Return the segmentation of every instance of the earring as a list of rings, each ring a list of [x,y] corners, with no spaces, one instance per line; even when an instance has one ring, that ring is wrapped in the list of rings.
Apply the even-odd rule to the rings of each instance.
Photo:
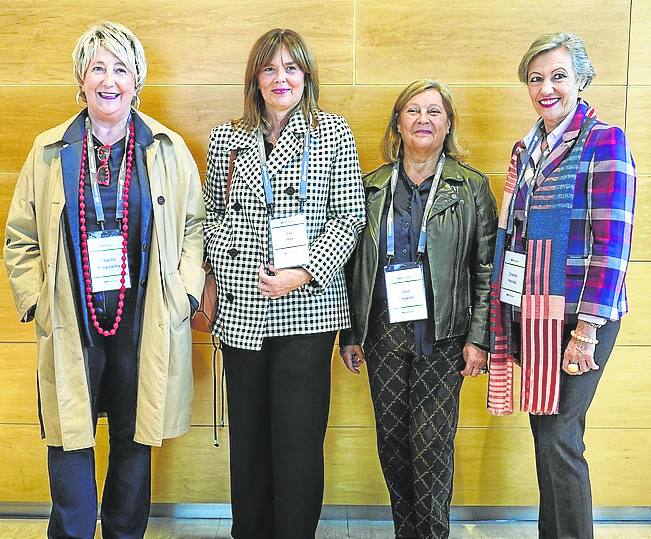
[[[80,108],[82,108],[85,106],[84,103],[80,102],[82,101],[82,94],[81,90],[78,90],[78,91],[75,98],[77,106]]]
[[[139,110],[140,104],[140,99],[138,94],[136,94],[132,100],[131,106],[135,111]]]

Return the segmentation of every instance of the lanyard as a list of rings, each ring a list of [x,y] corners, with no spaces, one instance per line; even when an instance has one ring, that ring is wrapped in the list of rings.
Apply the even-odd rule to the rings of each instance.
[[[435,174],[428,196],[423,215],[420,229],[417,253],[418,253],[418,262],[425,251],[426,241],[426,231],[428,215],[434,202],[446,156],[442,153],[438,161]],[[390,262],[395,255],[394,218],[394,196],[398,178],[399,170],[399,162],[396,161],[393,166],[391,178],[391,196],[387,219],[387,257]]]
[[[261,167],[261,173],[268,213],[272,218],[274,213],[274,199],[273,190],[267,164],[265,147],[262,132],[258,129],[257,136],[258,148]],[[300,213],[303,213],[306,200],[307,200],[307,185],[309,162],[309,153],[310,137],[309,130],[311,122],[311,116],[308,120],[308,127],[304,136],[302,158],[300,172],[299,196]]]
[[[90,118],[87,117],[85,123],[87,142],[87,151],[90,175],[90,182],[93,201],[95,208],[97,222],[103,230],[105,221],[106,221],[97,178],[97,167],[93,142]],[[124,153],[119,173],[116,205],[115,218],[117,222],[123,219],[124,205],[124,186],[126,175],[126,157],[128,148],[130,117],[126,125],[125,144]]]

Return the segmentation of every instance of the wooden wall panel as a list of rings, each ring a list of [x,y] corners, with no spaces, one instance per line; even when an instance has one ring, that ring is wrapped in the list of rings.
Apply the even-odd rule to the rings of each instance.
[[[631,307],[589,415],[587,441],[596,505],[651,505],[651,482],[645,450],[651,443],[651,374],[643,366],[651,361],[649,276],[651,272],[651,192],[647,186],[651,177],[651,131],[647,121],[651,113],[651,68],[649,64],[651,17],[648,0],[582,0],[553,7],[501,0],[491,3],[457,0],[441,4],[418,0],[408,3],[367,0],[283,0],[251,3],[165,0],[135,4],[122,0],[99,6],[63,0],[55,5],[42,0],[5,2],[0,20],[0,106],[4,115],[0,127],[0,227],[2,231],[16,178],[35,136],[77,112],[70,54],[78,35],[94,21],[106,18],[124,22],[142,38],[151,67],[142,98],[142,110],[183,135],[203,174],[210,128],[241,113],[243,72],[248,52],[255,38],[272,26],[292,27],[305,35],[319,63],[322,108],[346,117],[355,135],[364,172],[380,165],[379,146],[393,102],[404,86],[418,77],[436,77],[452,85],[460,115],[460,136],[470,153],[469,163],[487,173],[499,202],[512,144],[524,135],[536,119],[525,88],[517,81],[517,64],[531,41],[542,31],[574,30],[584,37],[599,77],[584,95],[604,121],[625,127],[639,171],[633,259],[627,281]],[[495,418],[485,411],[486,376],[464,381],[457,448],[454,505],[533,505],[537,504],[531,438],[526,414]],[[0,425],[0,501],[48,501],[45,449],[40,441],[36,412],[34,325],[18,323],[5,272],[0,268]],[[158,502],[228,502],[228,471],[228,427],[220,429],[221,448],[212,447],[212,350],[209,335],[194,333],[195,398],[191,432],[154,450],[153,499]],[[333,353],[332,405],[326,443],[326,504],[388,504],[388,498],[377,459],[374,423],[366,372],[356,377],[344,369],[335,346]],[[97,460],[100,489],[106,469],[107,434],[105,420],[99,420]]]
[[[637,173],[641,175],[646,175],[651,174],[651,122],[648,121],[651,116],[651,87],[645,86],[643,87],[629,87],[628,92],[627,121],[627,135],[636,166]]]
[[[470,151],[469,163],[487,173],[505,174],[514,142],[526,134],[536,119],[524,87],[460,87],[453,87],[461,121],[460,133],[462,142]],[[212,127],[241,114],[242,86],[174,86],[170,87],[145,87],[142,96],[142,110],[182,135],[190,148],[201,171],[205,171],[205,160],[209,133]],[[0,104],[5,112],[6,121],[0,125],[0,139],[7,141],[0,156],[0,172],[19,172],[37,134],[65,120],[77,111],[73,87],[0,87]],[[363,170],[368,173],[381,163],[379,148],[393,102],[404,86],[365,86],[351,87],[334,85],[323,87],[322,107],[326,110],[342,115],[348,120],[355,135]],[[617,87],[594,86],[586,90],[586,97],[605,121],[620,125],[624,125],[624,89]],[[19,120],[23,125],[18,133],[12,128]]]
[[[455,480],[453,505],[519,506],[537,504],[537,495],[531,434],[526,428],[484,429],[461,428],[457,437]],[[163,448],[153,450],[153,501],[161,503],[221,503],[229,501],[228,466],[228,431],[224,428],[220,434],[222,446],[213,448],[210,428],[194,426],[188,434],[165,442]],[[651,505],[651,474],[643,473],[648,467],[646,452],[639,449],[651,445],[651,432],[647,429],[618,429],[589,429],[586,435],[587,452],[593,480],[593,497],[595,506]],[[389,503],[377,456],[374,430],[369,428],[329,428],[326,439],[325,504],[375,505]],[[45,447],[38,442],[37,426],[9,425],[0,429],[0,460],[4,467],[3,479],[0,483],[0,499],[22,502],[44,502],[49,500]],[[101,491],[106,471],[107,437],[105,425],[99,425],[96,453],[98,487]]]
[[[642,428],[651,429],[651,417],[647,414],[629,414],[630,410],[651,410],[651,394],[648,390],[651,378],[645,371],[640,372],[639,365],[651,363],[651,347],[617,345],[609,362],[590,412],[589,427],[594,428]],[[0,344],[0,372],[11,373],[12,382],[0,395],[0,426],[13,423],[37,424],[36,383],[36,349],[34,344],[28,343],[11,344]],[[356,427],[375,428],[366,368],[357,377],[344,368],[336,346],[333,352],[331,408],[329,422],[330,428],[351,428]],[[482,376],[475,378],[467,378],[464,382],[462,392],[460,426],[471,428],[528,428],[527,415],[517,412],[509,417],[494,417],[487,413],[486,406],[487,377]],[[207,345],[195,344],[193,348],[193,365],[195,389],[192,422],[194,426],[211,427],[213,419],[212,348]],[[520,370],[515,368],[516,386],[514,394],[517,411]],[[227,405],[225,407],[225,419],[228,426]],[[625,394],[626,399],[619,398]]]
[[[117,0],[108,4],[86,4],[68,0],[58,2],[14,0],[3,5],[3,16],[0,23],[0,56],[4,59],[0,69],[0,81],[9,84],[75,84],[71,63],[71,54],[77,39],[90,25],[99,20],[120,21],[134,31],[144,45],[149,65],[148,84],[241,84],[249,49],[257,38],[271,28],[289,26],[303,34],[318,60],[321,80],[326,83],[351,83],[353,60],[353,3],[349,0],[334,0],[325,4],[314,0],[281,0],[270,2],[255,0],[244,3],[231,0],[216,2],[201,0],[180,3],[173,0],[134,3],[127,0]]]
[[[550,10],[547,5],[501,0],[490,2],[457,0],[441,3],[418,0],[410,2],[379,2],[375,0],[358,0],[356,17],[356,83],[361,84],[384,84],[407,83],[414,79],[425,77],[439,78],[450,83],[477,84],[517,83],[517,68],[521,58],[535,37],[544,32],[573,31],[583,36],[603,84],[625,84],[629,18],[629,0],[616,0],[606,4],[593,0],[557,4]]]
[[[635,85],[642,84],[647,85],[651,84],[651,65],[649,61],[651,54],[651,42],[648,37],[651,35],[651,14],[650,5],[648,0],[631,0],[632,9],[631,14],[631,19],[629,83]]]

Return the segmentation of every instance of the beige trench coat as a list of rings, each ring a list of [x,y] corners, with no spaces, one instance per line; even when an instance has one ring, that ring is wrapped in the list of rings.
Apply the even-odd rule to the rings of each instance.
[[[7,220],[4,254],[10,285],[21,321],[25,321],[29,309],[36,305],[34,317],[38,352],[38,384],[42,429],[46,443],[72,450],[95,446],[84,349],[75,310],[74,289],[65,236],[64,208],[65,198],[60,153],[64,145],[62,137],[74,117],[37,137],[19,176]],[[155,141],[146,150],[147,169],[153,206],[153,221],[149,267],[140,342],[138,393],[134,441],[147,445],[160,446],[163,439],[180,435],[189,430],[193,395],[191,352],[190,308],[187,294],[200,299],[204,280],[202,224],[205,216],[199,176],[195,162],[180,136],[140,112],[141,117],[152,132]]]

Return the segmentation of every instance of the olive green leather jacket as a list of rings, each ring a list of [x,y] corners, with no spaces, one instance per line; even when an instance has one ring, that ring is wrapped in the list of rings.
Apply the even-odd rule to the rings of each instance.
[[[433,293],[432,310],[429,314],[435,318],[435,340],[456,336],[466,335],[466,340],[487,349],[489,344],[489,325],[488,321],[490,284],[497,221],[495,200],[486,176],[469,166],[447,158],[433,205],[430,211],[427,226],[427,256],[430,266]],[[378,265],[386,262],[378,260],[379,244],[379,228],[386,199],[390,191],[391,164],[385,164],[365,177],[367,224],[360,238],[359,243],[346,268],[347,287],[351,314],[351,328],[340,332],[339,345],[359,344],[363,345],[367,334],[369,314]]]

